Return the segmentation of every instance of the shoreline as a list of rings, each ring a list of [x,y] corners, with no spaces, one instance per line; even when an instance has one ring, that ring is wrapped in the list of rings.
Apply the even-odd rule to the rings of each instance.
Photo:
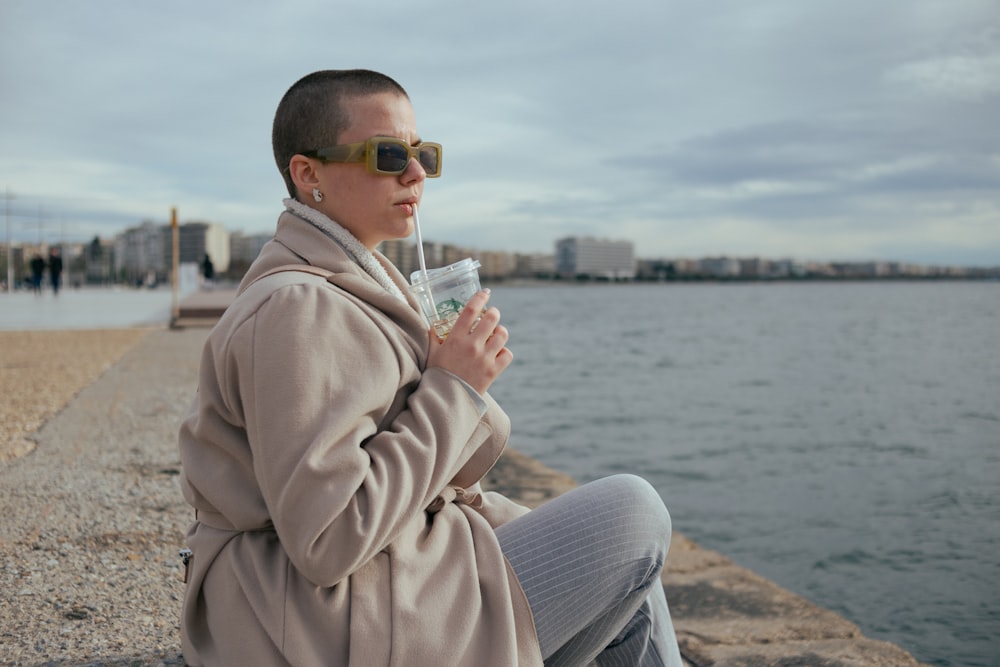
[[[19,437],[36,445],[33,452],[0,463],[0,509],[8,519],[0,533],[1,579],[9,598],[0,613],[0,662],[7,664],[88,665],[182,665],[178,619],[183,587],[178,551],[191,516],[179,490],[176,427],[195,390],[200,351],[208,329],[188,328],[58,332],[52,339],[31,333],[17,358],[4,346],[2,369],[22,373],[20,383],[49,397],[40,425],[25,420]],[[864,637],[856,625],[791,593],[675,532],[664,579],[683,655],[688,665],[806,664],[911,666],[920,664],[898,646]],[[508,450],[484,481],[484,487],[499,490],[528,505],[536,505],[575,486],[574,480],[515,450]],[[56,339],[67,356],[84,355],[88,363],[70,363],[49,351]],[[14,438],[0,433],[0,451],[6,451]],[[72,376],[58,383],[59,369]]]

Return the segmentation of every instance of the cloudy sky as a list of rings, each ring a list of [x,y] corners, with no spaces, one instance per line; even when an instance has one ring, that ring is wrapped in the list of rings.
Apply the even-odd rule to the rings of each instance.
[[[242,1],[2,0],[0,12],[0,196],[7,197],[8,227],[14,241],[88,240],[96,234],[107,237],[144,220],[167,222],[173,205],[182,221],[207,220],[249,233],[272,231],[285,192],[270,152],[270,124],[279,98],[296,79],[316,69],[363,67],[380,70],[398,79],[411,94],[422,136],[445,145],[444,176],[427,183],[421,217],[425,238],[485,249],[551,253],[554,240],[571,234],[633,240],[639,257],[766,256],[818,260],[886,259],[931,264],[1000,265],[1000,6],[993,0],[620,0],[509,0],[486,3],[452,0],[345,2],[334,0]]]

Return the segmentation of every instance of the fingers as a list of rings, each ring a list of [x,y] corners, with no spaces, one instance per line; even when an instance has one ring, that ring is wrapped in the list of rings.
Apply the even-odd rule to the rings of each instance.
[[[509,336],[508,330],[503,326],[497,326],[494,331],[493,335],[488,338],[485,345],[485,351],[487,355],[492,355],[496,365],[498,376],[513,360],[513,353],[506,346]]]
[[[486,304],[490,297],[490,293],[488,289],[484,289],[479,292],[468,301],[460,314],[453,327],[452,331],[467,331],[471,333],[475,330],[486,308]]]
[[[490,292],[485,289],[468,302],[448,335],[448,341],[459,347],[465,348],[468,353],[477,355],[482,354],[484,358],[495,360],[504,350],[509,338],[509,333],[506,327],[499,324],[501,317],[500,311],[494,307],[485,308]],[[509,353],[507,361],[501,368],[506,368],[513,356]]]
[[[509,337],[509,333],[506,327],[498,325],[492,329],[492,333],[487,337],[484,343],[484,347],[488,352],[492,352],[494,355],[499,353],[507,344]]]
[[[494,307],[490,307],[476,315],[469,329],[469,334],[474,334],[478,331],[481,337],[485,334],[485,339],[492,335],[500,320],[500,313],[498,309]]]
[[[428,366],[440,366],[456,374],[480,393],[484,393],[513,360],[513,354],[506,347],[509,336],[507,328],[499,324],[501,312],[495,307],[486,308],[489,297],[488,289],[476,294],[465,306],[444,340],[438,339],[432,328],[429,332],[431,346],[428,359]]]

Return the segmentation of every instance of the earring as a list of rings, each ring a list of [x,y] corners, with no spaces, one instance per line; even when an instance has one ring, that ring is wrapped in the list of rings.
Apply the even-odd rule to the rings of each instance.
[[[324,197],[323,193],[317,188],[314,188],[312,191],[313,198],[317,203],[322,201]]]

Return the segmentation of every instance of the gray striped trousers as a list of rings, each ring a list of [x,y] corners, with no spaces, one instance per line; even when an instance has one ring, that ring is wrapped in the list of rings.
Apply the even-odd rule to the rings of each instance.
[[[531,607],[545,665],[575,667],[590,665],[630,667],[660,666],[681,667],[682,663],[660,576],[669,545],[671,526],[669,514],[655,489],[643,479],[633,475],[614,475],[585,484],[496,529],[502,550],[516,574]]]

